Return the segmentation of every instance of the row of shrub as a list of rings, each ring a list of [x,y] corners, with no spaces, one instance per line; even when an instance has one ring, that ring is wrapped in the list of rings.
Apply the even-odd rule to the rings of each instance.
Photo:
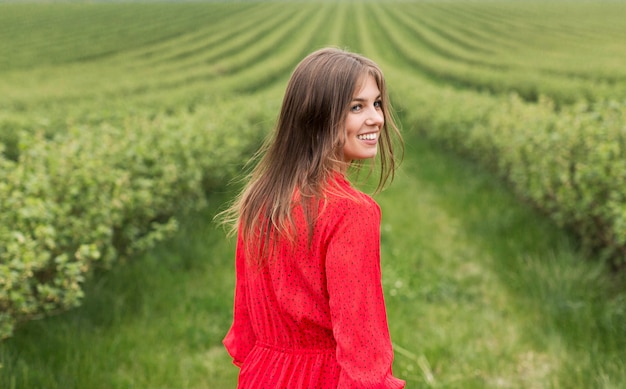
[[[95,267],[108,267],[168,236],[176,227],[174,215],[203,204],[206,193],[233,176],[273,121],[277,108],[260,105],[263,96],[255,95],[219,104],[199,104],[194,112],[183,109],[156,116],[129,115],[125,120],[101,121],[72,125],[62,131],[23,131],[15,138],[13,159],[0,155],[0,175],[5,178],[0,184],[0,288],[0,338],[9,337],[17,323],[77,306],[82,299],[82,283]],[[626,104],[615,102],[583,104],[557,109],[550,100],[543,98],[536,104],[529,104],[514,94],[505,98],[435,86],[398,70],[390,72],[390,82],[406,128],[412,128],[449,148],[477,159],[510,181],[517,192],[550,215],[559,224],[573,229],[579,234],[585,247],[601,251],[603,257],[612,259],[616,265],[625,265],[626,251]]]
[[[485,91],[493,94],[516,93],[526,101],[537,102],[542,95],[548,95],[558,106],[573,104],[580,100],[593,101],[600,101],[614,96],[622,101],[626,96],[623,73],[615,71],[608,74],[593,70],[587,71],[580,69],[580,73],[558,68],[568,64],[560,62],[556,69],[537,64],[535,54],[507,54],[493,51],[494,43],[481,37],[474,42],[478,47],[464,47],[438,32],[430,31],[428,25],[422,20],[429,20],[428,16],[423,16],[421,7],[414,6],[406,9],[388,7],[382,8],[383,13],[376,20],[380,25],[379,30],[400,60],[410,65],[414,74],[421,74],[441,82],[479,91]],[[523,39],[517,39],[514,50],[523,53],[527,53],[529,48],[524,48]],[[512,63],[510,57],[515,58]]]
[[[174,215],[203,204],[206,193],[233,176],[273,121],[277,108],[258,104],[264,97],[255,95],[220,104],[200,104],[192,114],[186,109],[156,116],[129,115],[125,120],[104,121],[70,126],[62,131],[22,131],[16,139],[14,160],[0,155],[0,175],[5,178],[0,184],[0,288],[0,338],[9,337],[17,323],[77,306],[82,299],[82,283],[95,267],[108,267],[167,236],[177,227]],[[391,71],[390,83],[407,129],[412,128],[452,149],[477,159],[510,181],[517,192],[553,217],[555,221],[576,231],[587,248],[598,250],[617,265],[625,265],[626,251],[626,103],[612,102],[574,105],[557,110],[549,99],[543,98],[536,104],[528,104],[515,95],[504,98],[434,86],[400,71]]]
[[[236,18],[241,21],[249,17],[248,11],[260,11],[258,3],[234,4],[227,2],[214,2],[208,6],[202,3],[150,2],[120,2],[113,4],[102,2],[32,2],[2,1],[0,7],[0,51],[12,54],[0,56],[0,70],[30,68],[67,63],[74,61],[85,61],[143,47],[148,44],[173,38],[200,29],[216,25],[228,18]]]
[[[275,112],[258,105],[256,109],[242,98],[227,104],[214,104],[192,115],[184,111],[152,118],[136,115],[117,127],[103,122],[96,126],[74,126],[49,139],[41,133],[22,132],[19,141],[19,154],[17,162],[0,155],[0,243],[0,339],[10,336],[17,323],[78,306],[83,296],[82,285],[94,268],[111,266],[118,261],[150,247],[176,229],[176,215],[203,205],[206,193],[232,177],[265,131],[258,128],[272,123],[267,113]],[[243,113],[241,105],[248,107]]]
[[[461,85],[477,82],[483,92],[441,85],[442,78],[432,78],[430,72],[421,73],[423,62],[432,60],[430,50],[422,50],[418,39],[410,37],[414,23],[399,12],[388,12],[375,20],[393,49],[373,44],[373,34],[366,40],[368,51],[376,53],[388,76],[395,103],[399,107],[405,128],[435,141],[444,147],[477,160],[510,183],[521,198],[528,201],[548,215],[559,225],[569,229],[579,236],[582,248],[619,268],[626,266],[626,102],[621,84],[614,84],[613,97],[597,84],[586,82],[593,96],[542,80],[536,84],[523,73],[516,73],[512,85],[496,90],[486,87],[490,84],[469,71],[475,67],[459,64],[454,65],[463,68]],[[524,88],[534,84],[536,98],[530,99]],[[395,29],[392,21],[402,19],[404,25]],[[368,36],[368,29],[362,26],[361,35]],[[446,67],[437,65],[438,71]]]
[[[592,103],[583,102],[558,108],[552,100],[542,96],[536,104],[527,103],[516,94],[501,97],[436,87],[403,73],[401,89],[397,91],[406,127],[410,128],[448,148],[477,160],[509,182],[518,194],[551,217],[555,222],[579,236],[582,248],[619,267],[626,265],[626,101],[603,101]]]
[[[325,37],[320,26],[332,9],[327,7],[313,17],[295,6],[279,14],[271,12],[279,6],[273,5],[254,16],[262,17],[264,12],[274,17],[253,25],[263,31],[274,31],[259,38],[259,31],[236,27],[226,19],[222,21],[223,33],[210,23],[204,28],[172,40],[186,42],[181,46],[167,41],[128,54],[87,63],[6,73],[0,88],[7,91],[0,103],[9,109],[0,113],[0,177],[7,177],[6,182],[0,183],[0,207],[0,339],[9,337],[19,323],[79,306],[83,296],[82,285],[95,268],[114,266],[171,234],[176,228],[176,215],[204,204],[206,194],[225,184],[258,145],[277,114],[277,80],[286,76],[314,42]],[[251,7],[223,6],[224,10],[239,13],[251,11]],[[241,43],[255,41],[253,48],[242,50]],[[285,22],[284,28],[272,29],[281,20]]]

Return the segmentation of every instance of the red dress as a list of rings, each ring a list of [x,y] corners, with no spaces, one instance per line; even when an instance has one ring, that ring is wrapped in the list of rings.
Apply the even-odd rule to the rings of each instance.
[[[392,376],[391,368],[393,356],[381,283],[380,260],[380,208],[370,197],[352,188],[342,176],[338,176],[331,186],[341,190],[329,190],[318,217],[310,244],[308,231],[301,207],[295,206],[293,215],[299,237],[295,244],[286,240],[277,243],[276,254],[269,265],[262,267],[248,264],[242,239],[238,238],[236,258],[236,285],[233,323],[223,343],[240,369],[238,389],[269,389],[404,388],[405,382]]]

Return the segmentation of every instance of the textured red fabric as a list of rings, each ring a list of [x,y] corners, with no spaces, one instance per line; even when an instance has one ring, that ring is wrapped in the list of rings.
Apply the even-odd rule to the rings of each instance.
[[[393,353],[388,329],[381,282],[380,261],[380,208],[370,197],[352,188],[343,176],[337,176],[320,207],[311,242],[302,209],[296,205],[293,215],[299,237],[296,242],[278,241],[273,256],[267,266],[259,267],[247,260],[244,242],[238,237],[236,257],[236,285],[233,323],[223,343],[240,369],[238,389],[267,389],[404,388],[405,382],[392,376]]]

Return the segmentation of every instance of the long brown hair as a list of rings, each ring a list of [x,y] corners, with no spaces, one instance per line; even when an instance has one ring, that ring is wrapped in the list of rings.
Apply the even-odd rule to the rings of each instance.
[[[393,146],[396,139],[401,142],[401,137],[392,115],[382,71],[374,62],[360,55],[334,48],[326,48],[314,52],[303,59],[295,69],[288,83],[279,117],[274,132],[259,151],[260,160],[251,173],[248,183],[233,204],[222,215],[225,221],[232,223],[233,232],[238,230],[244,242],[257,241],[254,263],[263,263],[268,251],[278,235],[291,237],[295,228],[291,215],[294,193],[299,192],[302,206],[311,234],[317,211],[314,199],[323,199],[325,186],[336,172],[344,168],[343,145],[345,138],[345,122],[354,93],[363,83],[367,76],[373,76],[381,94],[384,125],[381,131],[377,158],[379,165],[379,177],[376,192],[382,190],[387,182],[393,179],[396,163]]]

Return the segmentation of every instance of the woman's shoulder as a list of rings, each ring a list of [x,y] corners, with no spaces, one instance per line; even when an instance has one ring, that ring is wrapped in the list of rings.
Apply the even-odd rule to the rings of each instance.
[[[353,187],[347,179],[342,175],[336,175],[329,183],[326,188],[324,195],[326,208],[334,213],[373,211],[380,213],[380,208],[376,201],[369,195]]]

